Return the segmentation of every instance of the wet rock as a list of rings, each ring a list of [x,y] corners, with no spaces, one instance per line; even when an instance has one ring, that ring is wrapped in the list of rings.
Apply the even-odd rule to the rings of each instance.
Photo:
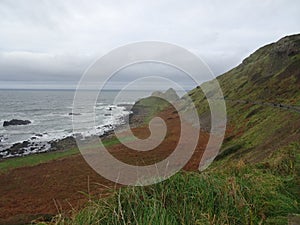
[[[11,119],[13,120],[8,121],[4,121],[3,126],[3,127],[15,125],[26,125],[31,123],[31,121],[27,120]]]
[[[77,147],[76,141],[74,137],[67,137],[65,138],[60,140],[52,141],[50,142],[51,148],[52,151],[57,150],[65,150]]]
[[[23,141],[23,142],[16,143],[11,147],[8,149],[7,150],[10,154],[14,155],[23,154],[25,150],[23,149],[26,148],[31,144],[27,141]]]
[[[82,114],[79,113],[70,113],[67,115],[72,115],[77,116]]]

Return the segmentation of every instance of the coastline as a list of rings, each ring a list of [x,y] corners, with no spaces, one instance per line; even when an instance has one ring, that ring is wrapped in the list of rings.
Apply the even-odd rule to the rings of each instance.
[[[6,193],[2,195],[0,201],[8,203],[0,207],[0,224],[18,224],[20,214],[25,216],[19,220],[29,222],[37,218],[48,220],[43,216],[48,215],[51,220],[57,213],[56,203],[59,204],[64,215],[71,215],[72,211],[81,209],[88,201],[87,195],[82,195],[77,192],[87,193],[94,198],[101,198],[110,194],[121,186],[111,181],[107,180],[92,169],[86,162],[79,152],[68,148],[73,143],[69,140],[64,143],[67,150],[63,152],[53,151],[46,154],[37,154],[26,157],[20,157],[9,160],[4,160],[0,165],[9,164],[10,167],[5,168],[1,170],[0,178],[6,184],[0,188],[0,193]],[[165,120],[170,131],[162,145],[152,151],[138,153],[129,149],[118,142],[112,133],[108,133],[102,137],[104,144],[112,155],[129,164],[138,165],[148,165],[162,160],[169,156],[173,151],[177,143],[174,139],[180,134],[178,114],[174,114],[174,108],[169,108],[158,113]],[[149,129],[141,119],[145,114],[141,111],[137,109],[132,109],[133,113],[128,118],[130,122],[133,134],[141,138],[146,138],[149,134]],[[183,169],[187,171],[193,171],[197,169],[206,143],[200,142],[192,158]],[[208,135],[201,133],[201,140],[207,140]],[[54,159],[53,155],[62,155]],[[123,129],[122,124],[116,129]],[[58,144],[64,144],[61,140]],[[17,200],[18,204],[14,204]],[[25,205],[29,207],[22,207]]]
[[[76,139],[76,135],[83,136],[80,134],[73,134],[67,135],[62,138],[54,139],[47,141],[39,141],[41,142],[35,141],[38,137],[42,137],[44,134],[36,134],[36,135],[27,140],[22,141],[14,143],[9,147],[0,151],[0,162],[9,159],[21,157],[25,157],[29,155],[49,153],[52,152],[62,152],[67,151],[70,149],[77,149]],[[115,124],[111,123],[98,126],[99,131],[100,134],[96,135],[103,140],[107,139],[113,134],[115,130],[123,129],[125,121],[129,120],[130,126],[135,127],[140,124],[130,118],[134,118],[133,113],[130,109],[135,105],[133,104],[123,103],[125,104],[118,104],[117,107],[124,107],[124,111],[129,113],[119,118],[119,123]],[[93,135],[88,135],[83,138],[88,138],[96,134],[91,134]]]

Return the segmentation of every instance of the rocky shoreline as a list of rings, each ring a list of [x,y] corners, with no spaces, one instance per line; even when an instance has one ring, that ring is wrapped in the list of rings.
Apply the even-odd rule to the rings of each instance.
[[[19,157],[25,156],[33,154],[40,154],[48,152],[65,151],[71,149],[77,148],[77,144],[75,139],[77,135],[81,136],[81,134],[73,134],[60,139],[56,139],[49,141],[38,141],[38,139],[42,137],[48,133],[44,133],[42,134],[36,134],[28,140],[27,140],[13,144],[12,146],[6,149],[0,151],[0,161],[10,158]],[[149,107],[139,103],[141,99],[134,104],[118,104],[117,107],[124,107],[125,111],[131,112],[127,115],[124,115],[121,119],[119,124],[111,124],[103,125],[96,128],[101,130],[102,134],[98,136],[102,139],[111,137],[116,129],[120,130],[124,128],[124,123],[129,121],[130,127],[134,128],[135,127],[141,126],[144,122],[145,117],[149,114]],[[176,93],[173,89],[169,89],[164,93],[159,92],[155,92],[147,98],[159,97],[163,97],[171,101],[175,101],[179,99]],[[75,113],[71,113],[68,115],[78,115]],[[89,136],[85,137],[86,140]],[[0,141],[1,143],[1,136]]]
[[[47,152],[64,151],[71,149],[77,148],[76,139],[75,141],[76,134],[71,135],[63,138],[49,141],[42,141],[40,142],[35,140],[47,134],[36,134],[28,140],[27,140],[13,144],[12,146],[6,149],[0,151],[0,161],[11,158],[27,156],[27,155],[47,153]],[[132,112],[125,116],[121,119],[121,123],[116,125],[109,124],[100,126],[96,129],[102,129],[102,134],[98,136],[102,139],[108,138],[113,134],[115,129],[122,129],[124,126],[124,121],[127,121],[129,119],[131,126],[138,126],[131,118],[135,118]],[[125,108],[125,111],[130,111],[134,104],[119,104],[117,105]],[[0,137],[0,142],[5,137]],[[87,138],[89,137],[84,137]]]

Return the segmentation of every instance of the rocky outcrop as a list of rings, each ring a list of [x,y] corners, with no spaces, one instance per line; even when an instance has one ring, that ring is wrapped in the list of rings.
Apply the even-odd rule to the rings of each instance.
[[[24,142],[15,143],[12,147],[11,146],[8,150],[9,153],[13,155],[17,155],[22,154],[26,151],[24,149],[28,147],[29,147],[30,144],[29,141],[22,141]]]
[[[173,88],[169,88],[166,92],[162,93],[164,92],[156,91],[151,94],[153,95],[151,96],[163,98],[164,99],[170,102],[174,102],[180,99],[179,98],[179,97],[176,92]]]
[[[281,39],[275,44],[272,50],[275,54],[282,56],[289,57],[287,56],[292,56],[296,55],[300,53],[300,36],[298,35],[290,35],[292,36],[288,36]]]
[[[68,149],[76,148],[77,146],[75,138],[70,136],[71,137],[67,137],[59,140],[54,140],[50,142],[51,147],[51,151],[62,151]]]
[[[3,126],[4,127],[8,126],[21,125],[26,125],[31,123],[31,121],[27,120],[23,120],[13,119],[9,121],[4,121]]]

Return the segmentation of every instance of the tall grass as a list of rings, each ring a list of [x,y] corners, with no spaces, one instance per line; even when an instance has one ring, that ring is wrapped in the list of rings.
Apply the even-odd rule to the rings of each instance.
[[[272,166],[268,163],[268,168],[263,164],[249,166],[242,162],[234,165],[216,169],[204,173],[188,172],[190,173],[182,172],[163,182],[154,185],[143,187],[128,187],[120,189],[107,198],[90,201],[85,208],[78,212],[75,212],[71,218],[63,217],[60,215],[54,219],[53,224],[76,224],[80,225],[95,224],[108,224],[112,225],[123,224],[155,225],[157,224],[166,225],[187,224],[185,225],[207,224],[287,224],[287,218],[289,214],[299,213],[299,198],[295,192],[298,185],[296,181],[297,177],[295,170],[284,171],[279,174],[274,172],[279,164]],[[291,163],[286,160],[282,160],[280,164]],[[296,159],[294,156],[289,159]]]

